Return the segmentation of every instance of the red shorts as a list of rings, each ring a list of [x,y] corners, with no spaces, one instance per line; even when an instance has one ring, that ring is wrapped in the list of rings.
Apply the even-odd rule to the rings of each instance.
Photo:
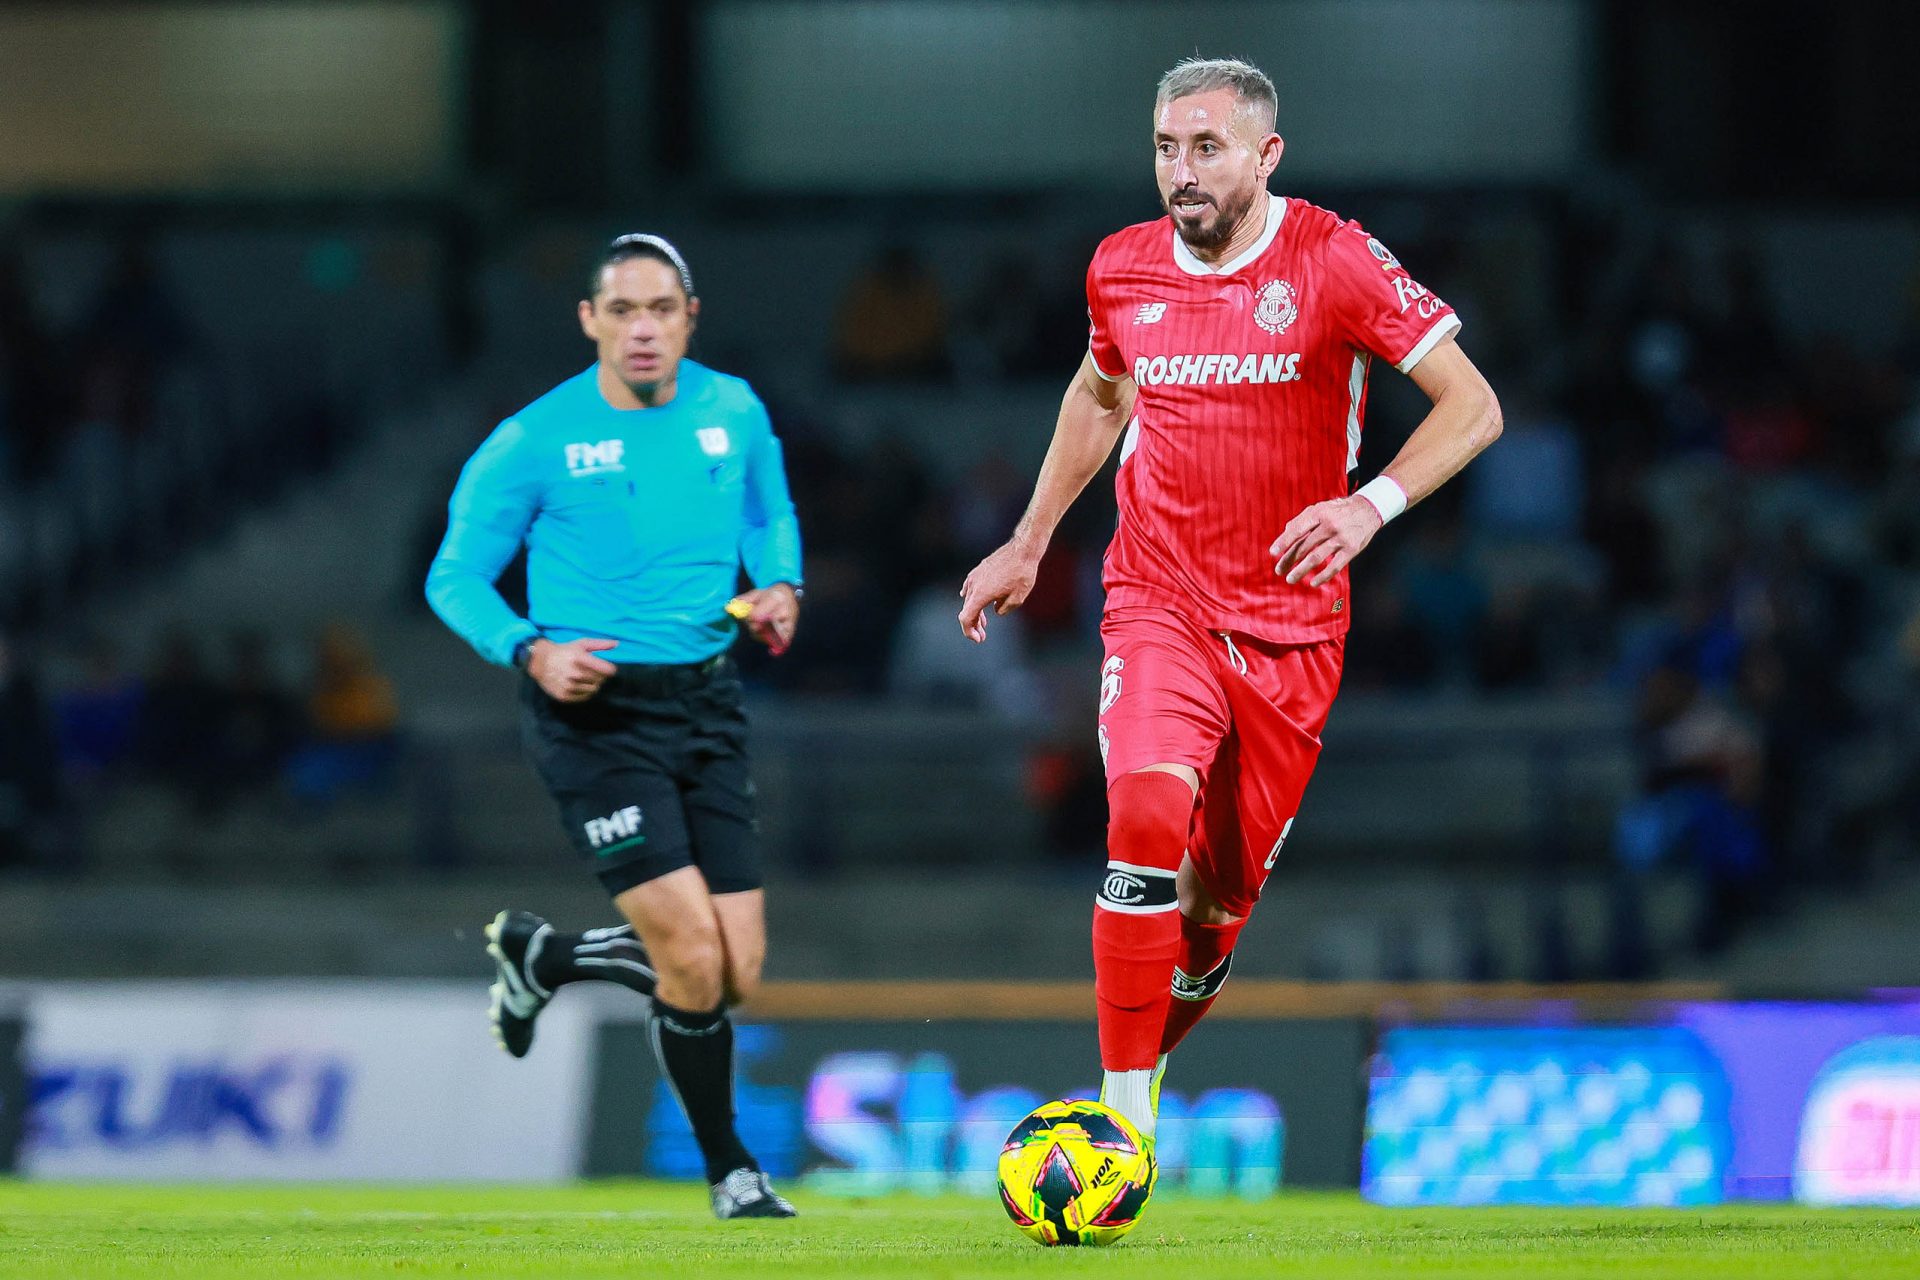
[[[1104,647],[1098,734],[1109,788],[1116,778],[1154,764],[1184,764],[1199,772],[1201,785],[1188,852],[1203,885],[1224,909],[1241,918],[1249,914],[1288,834],[1319,753],[1321,734],[1340,682],[1345,637],[1306,645],[1281,645],[1242,635],[1207,632],[1172,610],[1131,607],[1107,613],[1102,624]]]

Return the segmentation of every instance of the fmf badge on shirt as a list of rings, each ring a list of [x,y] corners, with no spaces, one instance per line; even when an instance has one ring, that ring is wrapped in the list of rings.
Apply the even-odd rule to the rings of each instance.
[[[726,427],[704,427],[697,430],[698,441],[705,454],[714,457],[724,456],[728,451],[729,439]]]
[[[620,439],[612,439],[594,443],[572,443],[564,446],[569,474],[578,477],[603,473],[624,471],[623,461],[624,441]]]

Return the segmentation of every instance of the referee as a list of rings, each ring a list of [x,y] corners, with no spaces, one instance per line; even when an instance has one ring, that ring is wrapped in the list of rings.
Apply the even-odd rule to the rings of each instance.
[[[560,985],[579,980],[613,980],[651,999],[650,1041],[701,1146],[716,1217],[794,1217],[794,1208],[774,1191],[735,1131],[732,1027],[726,1010],[756,990],[766,948],[762,880],[740,681],[728,653],[739,620],[777,655],[793,640],[801,582],[800,533],[768,414],[747,383],[685,358],[700,307],[685,258],[665,238],[637,233],[616,238],[600,255],[577,315],[599,359],[501,423],[466,464],[451,500],[448,532],[430,570],[425,592],[436,613],[487,660],[521,669],[522,743],[558,806],[562,823],[628,923],[569,935],[526,911],[502,911],[485,930],[497,972],[490,1011],[497,1039],[516,1058],[529,1052],[536,1017]],[[530,617],[515,615],[493,584],[525,543]],[[743,566],[755,589],[735,596]]]

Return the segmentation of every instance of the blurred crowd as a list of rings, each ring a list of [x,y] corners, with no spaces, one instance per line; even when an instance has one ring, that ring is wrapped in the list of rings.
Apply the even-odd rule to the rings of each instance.
[[[1609,836],[1620,888],[1611,967],[1626,975],[1647,967],[1639,902],[1646,884],[1677,870],[1703,885],[1696,946],[1720,949],[1792,883],[1860,880],[1920,834],[1920,786],[1911,745],[1920,733],[1920,292],[1901,341],[1881,352],[1788,326],[1787,300],[1737,234],[1689,243],[1608,210],[1563,209],[1547,237],[1547,319],[1515,301],[1517,273],[1465,205],[1391,241],[1397,254],[1466,318],[1461,340],[1502,394],[1505,436],[1457,482],[1385,533],[1357,565],[1347,691],[1439,699],[1598,689],[1632,705],[1640,785]],[[961,576],[1010,532],[1031,491],[1032,470],[989,448],[944,467],[901,431],[849,432],[830,394],[791,394],[745,350],[715,361],[753,378],[770,401],[807,537],[808,598],[802,642],[777,664],[742,646],[750,677],[775,690],[988,709],[1031,730],[1030,788],[1056,848],[1079,853],[1103,815],[1098,765],[1086,747],[1103,552],[1114,520],[1110,482],[1096,480],[1053,540],[1032,598],[981,650],[953,625]],[[81,789],[135,776],[172,787],[209,813],[254,793],[319,805],[390,772],[400,723],[390,687],[347,631],[319,641],[304,693],[277,680],[260,637],[169,637],[134,676],[111,644],[91,645],[73,683],[42,690],[16,645],[0,662],[6,732],[0,747],[0,842]],[[197,367],[195,331],[136,242],[105,292],[66,330],[46,323],[16,264],[0,251],[0,493],[64,484],[136,544],[141,526],[96,492],[110,443],[151,430],[178,371]],[[892,237],[837,292],[824,377],[846,393],[1004,384],[1064,386],[1085,347],[1080,275],[1012,249],[977,275],[943,274],[910,238]],[[1407,380],[1376,367],[1362,473],[1383,467],[1426,407]],[[423,561],[438,539],[447,484],[437,484],[418,542]],[[399,593],[417,609],[417,575]]]
[[[0,636],[0,865],[71,873],[85,856],[71,824],[76,812],[112,793],[144,785],[176,798],[195,823],[219,821],[241,804],[265,805],[274,816],[317,814],[355,791],[376,791],[391,786],[399,755],[400,725],[394,690],[357,630],[334,624],[315,637],[303,682],[283,679],[268,635],[254,630],[213,638],[180,628],[161,637],[145,664],[131,664],[121,644],[96,636],[70,657],[68,678],[51,690],[29,650]]]
[[[327,465],[346,436],[342,418],[318,388],[222,360],[159,260],[147,235],[129,231],[99,265],[98,281],[56,316],[16,245],[0,227],[0,624],[35,625],[54,619],[89,590],[118,586],[225,527],[229,516],[250,505],[270,503],[299,479]],[[263,382],[274,386],[270,401],[255,403],[253,394]]]
[[[1656,877],[1677,872],[1701,885],[1692,942],[1704,954],[1722,949],[1790,884],[1858,882],[1920,837],[1920,768],[1912,764],[1920,706],[1920,294],[1898,348],[1882,351],[1792,332],[1757,255],[1738,242],[1694,255],[1669,237],[1629,238],[1620,222],[1573,219],[1562,246],[1559,332],[1530,335],[1501,310],[1498,272],[1444,231],[1394,247],[1469,318],[1462,339],[1504,396],[1506,434],[1463,478],[1380,539],[1358,566],[1345,688],[1420,696],[1592,688],[1631,702],[1641,783],[1611,837],[1620,887],[1608,966],[1625,977],[1648,969],[1641,893]],[[958,579],[1012,529],[1032,478],[991,452],[944,482],[894,438],[850,453],[830,428],[796,411],[781,418],[810,543],[812,643],[758,673],[772,684],[982,705],[1060,725],[1059,744],[1035,756],[1032,787],[1054,830],[1077,849],[1100,824],[1099,780],[1080,739],[1086,709],[1072,693],[1098,632],[1100,558],[1112,526],[1111,487],[1096,483],[1054,540],[1032,600],[1002,631],[991,660],[960,639],[952,623]],[[845,381],[950,384],[964,367],[1062,382],[1081,351],[1076,282],[1064,277],[1050,297],[1018,266],[988,276],[977,297],[948,297],[927,265],[896,244],[844,293],[834,363]],[[1426,406],[1389,374],[1377,375],[1364,473],[1382,467]],[[1048,655],[1064,655],[1062,680],[1048,680]]]

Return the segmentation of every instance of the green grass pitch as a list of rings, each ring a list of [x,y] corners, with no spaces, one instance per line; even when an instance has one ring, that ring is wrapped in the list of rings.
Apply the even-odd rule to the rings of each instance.
[[[0,1275],[72,1280],[106,1277],[575,1277],[660,1275],[770,1278],[1099,1276],[1210,1280],[1232,1277],[1418,1277],[1635,1278],[1920,1277],[1920,1214],[1745,1206],[1706,1210],[1634,1211],[1519,1209],[1385,1210],[1342,1195],[1291,1194],[1263,1202],[1164,1197],[1123,1244],[1109,1249],[1043,1249],[1018,1236],[991,1199],[898,1195],[862,1202],[795,1195],[804,1216],[791,1222],[715,1223],[706,1213],[704,1189],[691,1185],[607,1182],[560,1188],[303,1186],[173,1188],[0,1183]]]

